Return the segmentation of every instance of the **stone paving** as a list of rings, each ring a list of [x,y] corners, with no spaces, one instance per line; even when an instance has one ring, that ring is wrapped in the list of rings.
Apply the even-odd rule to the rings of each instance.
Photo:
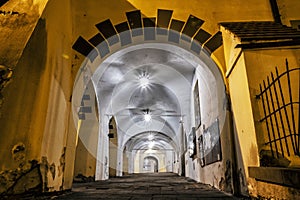
[[[170,173],[156,173],[154,174],[135,174],[117,178],[112,178],[108,180],[86,183],[75,183],[71,192],[66,193],[58,196],[52,196],[51,199],[61,200],[82,199],[87,199],[89,200],[96,199],[139,200],[169,200],[182,199],[186,200],[207,199],[240,199],[224,193],[207,185],[198,183],[190,179],[178,176],[178,175]]]

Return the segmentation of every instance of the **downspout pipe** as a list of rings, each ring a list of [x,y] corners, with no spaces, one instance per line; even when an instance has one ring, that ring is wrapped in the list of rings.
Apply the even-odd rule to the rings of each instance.
[[[278,0],[269,0],[271,6],[273,18],[274,18],[274,22],[281,24],[282,24],[281,17],[278,6],[277,1]]]

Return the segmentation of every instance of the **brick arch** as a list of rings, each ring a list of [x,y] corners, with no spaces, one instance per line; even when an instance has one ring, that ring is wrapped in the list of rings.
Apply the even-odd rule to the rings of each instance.
[[[91,119],[102,133],[107,132],[107,127],[101,126],[95,117],[94,113],[85,111],[92,110],[88,99],[83,102],[85,96],[97,96],[93,86],[95,80],[98,80],[99,73],[93,73],[102,65],[101,69],[105,67],[110,60],[111,56],[121,54],[125,51],[136,47],[140,48],[144,45],[155,45],[159,43],[166,46],[174,46],[174,48],[181,49],[182,52],[186,52],[190,55],[194,55],[204,62],[213,63],[215,56],[212,56],[216,49],[222,46],[222,35],[219,31],[214,34],[211,34],[201,28],[205,21],[191,14],[186,21],[182,21],[172,18],[173,11],[158,9],[156,17],[151,18],[147,17],[142,17],[141,10],[136,10],[125,13],[127,20],[114,26],[109,18],[94,25],[99,31],[92,37],[87,39],[80,35],[71,47],[76,51],[86,57],[79,70],[75,82],[72,95],[73,117],[76,125],[79,120]],[[98,180],[107,178],[105,174],[106,164],[100,162],[96,170],[96,179]],[[221,66],[218,66],[216,61],[213,65],[214,70],[219,70],[218,76],[223,83]],[[104,153],[97,155],[97,160],[103,160],[107,158]],[[104,116],[101,123],[105,124],[108,116]]]
[[[119,50],[134,45],[146,43],[153,43],[158,42],[171,44],[182,48],[200,57],[200,54],[207,54],[213,61],[216,57],[212,57],[213,53],[223,44],[221,31],[211,34],[201,28],[205,21],[193,15],[191,15],[184,21],[172,18],[173,10],[157,9],[157,17],[142,17],[142,14],[140,10],[129,11],[125,13],[127,20],[118,24],[113,25],[110,19],[103,20],[95,25],[95,28],[99,31],[95,35],[88,39],[84,38],[83,36],[79,36],[71,48],[87,58],[86,59],[77,75],[77,79],[75,81],[75,85],[80,76],[82,80],[87,77],[92,78],[95,68],[100,64],[108,57]],[[81,107],[83,96],[88,95],[95,95],[84,89],[77,89],[81,87],[77,85],[78,88],[74,87],[73,90],[73,106],[82,108]],[[74,113],[75,121],[77,121],[77,114],[79,119],[84,119],[90,113],[80,112],[80,114]],[[83,88],[86,88],[88,83],[83,83]],[[223,69],[220,69],[220,73],[222,74]],[[222,67],[217,64],[218,68]]]
[[[79,36],[72,46],[74,50],[86,57],[92,62],[98,57],[103,59],[114,51],[115,46],[119,45],[120,48],[134,44],[134,38],[141,37],[146,42],[155,42],[160,38],[165,37],[166,41],[169,43],[181,46],[190,51],[199,55],[202,51],[212,56],[212,53],[222,45],[222,36],[220,31],[211,34],[200,27],[204,24],[203,20],[191,14],[185,22],[177,19],[172,18],[173,10],[168,10],[158,9],[156,17],[142,17],[141,10],[136,10],[125,13],[127,20],[114,26],[109,18],[95,25],[99,32],[91,38],[86,39],[82,36]]]

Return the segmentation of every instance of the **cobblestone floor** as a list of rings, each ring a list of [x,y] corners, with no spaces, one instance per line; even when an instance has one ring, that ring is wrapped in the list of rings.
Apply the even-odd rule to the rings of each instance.
[[[102,199],[139,200],[137,199],[146,200],[169,200],[182,199],[186,200],[207,199],[238,199],[213,188],[207,185],[196,183],[195,181],[170,173],[157,173],[155,174],[137,174],[116,178],[112,178],[108,180],[89,183],[78,183],[73,186],[72,192],[52,198],[58,200],[81,199],[86,199],[90,200],[95,199]]]

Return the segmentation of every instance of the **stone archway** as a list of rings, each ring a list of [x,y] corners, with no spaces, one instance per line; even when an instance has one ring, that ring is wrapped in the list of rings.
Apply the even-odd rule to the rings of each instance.
[[[159,172],[159,163],[157,158],[153,156],[146,156],[148,157],[144,157],[143,167],[143,171],[146,172],[151,173],[155,173]]]
[[[78,73],[73,92],[73,111],[75,122],[79,120],[76,111],[80,106],[82,96],[87,95],[86,82],[91,82],[95,88],[99,111],[100,126],[97,138],[98,142],[97,159],[96,179],[104,179],[108,178],[106,173],[108,164],[103,161],[108,160],[107,155],[108,140],[105,135],[108,130],[102,125],[108,123],[108,117],[113,115],[122,113],[122,107],[111,107],[110,102],[113,94],[118,94],[121,99],[125,97],[120,91],[123,86],[111,85],[114,89],[113,93],[99,93],[102,86],[100,84],[107,81],[107,77],[114,77],[114,81],[118,81],[118,74],[113,70],[126,70],[127,75],[121,74],[122,78],[129,79],[143,68],[150,68],[142,62],[136,63],[141,69],[127,68],[127,69],[119,65],[124,59],[131,58],[129,62],[133,62],[135,56],[139,54],[150,55],[148,61],[151,63],[158,63],[158,55],[169,55],[173,56],[177,63],[181,63],[182,66],[172,67],[166,67],[164,74],[174,74],[174,77],[183,77],[182,91],[188,91],[184,94],[179,94],[175,86],[169,86],[172,91],[176,91],[175,96],[179,98],[179,114],[175,117],[179,118],[184,116],[183,123],[189,133],[190,127],[195,126],[190,112],[182,114],[182,110],[186,111],[191,109],[191,104],[184,104],[182,97],[186,97],[186,102],[190,101],[190,93],[198,83],[202,89],[202,93],[208,94],[208,97],[203,96],[204,102],[209,106],[201,112],[208,113],[211,115],[202,122],[210,124],[217,118],[220,118],[222,128],[226,115],[223,104],[226,100],[224,80],[220,69],[210,57],[215,50],[222,45],[222,40],[219,32],[212,36],[200,28],[204,21],[196,17],[191,15],[186,22],[171,19],[172,11],[168,10],[158,10],[157,24],[150,18],[141,18],[140,11],[134,11],[126,13],[127,21],[114,26],[109,20],[102,21],[95,26],[99,29],[99,33],[87,41],[81,35],[73,45],[73,49],[87,57],[82,65],[81,69]],[[137,133],[132,123],[128,124],[125,131],[130,137]],[[117,171],[122,175],[121,164],[123,160],[123,153],[119,153]],[[169,123],[164,119],[156,119],[157,125],[161,122],[165,130],[162,132],[168,132],[168,126],[163,125]],[[177,157],[185,157],[185,149],[177,149]],[[169,126],[169,134],[180,126],[178,124],[174,130],[174,123]],[[119,145],[122,150],[124,144],[120,138]],[[169,65],[165,63],[160,65],[163,68]],[[190,65],[190,67],[184,69],[183,65]],[[181,142],[175,135],[177,144]],[[151,66],[151,73],[156,69]],[[188,79],[186,73],[192,74]],[[88,113],[81,113],[84,115],[91,115]],[[149,131],[156,131],[150,127]],[[185,70],[191,70],[187,73]],[[186,87],[183,85],[186,81]],[[216,99],[212,97],[219,97]]]

